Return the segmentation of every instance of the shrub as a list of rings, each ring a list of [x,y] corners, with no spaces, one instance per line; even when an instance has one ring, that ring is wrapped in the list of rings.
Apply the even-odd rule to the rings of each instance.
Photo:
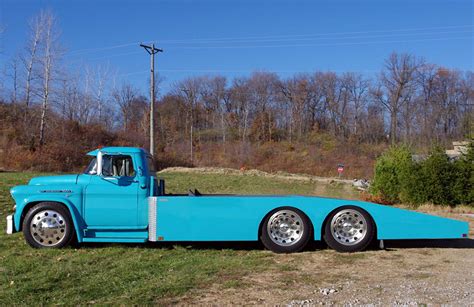
[[[420,204],[424,203],[428,201],[428,196],[426,192],[425,185],[426,180],[422,165],[420,163],[412,162],[410,166],[405,171],[400,174],[400,183],[401,185],[399,198],[401,202],[409,204]]]
[[[433,149],[428,158],[421,162],[413,162],[408,147],[393,147],[377,159],[373,184],[370,191],[375,197],[381,198],[385,202],[396,203],[401,202],[413,204],[420,204],[428,202],[441,205],[474,204],[474,143],[471,143],[467,153],[457,161],[451,162],[445,152],[440,148]]]
[[[392,203],[396,203],[400,201],[400,197],[402,190],[402,183],[411,173],[413,164],[410,151],[406,146],[395,146],[392,147],[380,157],[377,160],[375,167],[375,171],[373,183],[371,187],[371,193],[382,198],[387,202]]]
[[[454,205],[458,203],[455,197],[454,186],[456,179],[456,172],[454,163],[450,163],[448,156],[440,148],[436,148],[425,161],[421,162],[421,171],[420,173],[422,177],[423,188],[420,192],[424,194],[424,201],[432,202],[434,204],[445,204]]]
[[[461,159],[457,160],[454,164],[456,174],[457,174],[453,189],[455,197],[458,203],[469,204],[474,204],[474,142],[471,142],[465,155],[463,155]]]

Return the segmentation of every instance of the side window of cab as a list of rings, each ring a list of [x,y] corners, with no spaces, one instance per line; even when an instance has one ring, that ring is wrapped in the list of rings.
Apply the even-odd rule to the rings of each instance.
[[[133,163],[132,157],[128,155],[103,155],[102,166],[102,175],[108,177],[134,177],[136,174]]]

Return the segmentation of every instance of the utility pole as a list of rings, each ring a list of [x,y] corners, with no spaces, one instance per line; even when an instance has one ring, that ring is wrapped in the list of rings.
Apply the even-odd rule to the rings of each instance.
[[[154,69],[154,55],[159,52],[163,52],[162,49],[155,48],[155,44],[149,45],[140,44],[140,46],[144,48],[148,53],[151,57],[150,83],[150,153],[153,157],[154,155],[154,114],[155,92]]]

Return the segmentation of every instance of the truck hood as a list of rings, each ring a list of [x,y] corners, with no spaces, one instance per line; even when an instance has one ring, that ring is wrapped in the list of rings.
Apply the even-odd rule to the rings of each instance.
[[[79,175],[75,174],[73,175],[66,175],[48,176],[44,176],[32,178],[29,183],[29,185],[41,185],[62,184],[75,184],[77,183],[77,179]]]

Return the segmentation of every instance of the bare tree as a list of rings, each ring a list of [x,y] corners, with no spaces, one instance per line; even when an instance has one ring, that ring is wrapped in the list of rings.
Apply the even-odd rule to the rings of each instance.
[[[220,127],[222,138],[222,143],[225,143],[226,139],[226,131],[225,108],[225,101],[227,97],[228,93],[226,87],[227,79],[221,76],[217,76],[212,78],[206,77],[203,81],[203,85],[201,89],[201,95],[206,113],[206,117],[211,117],[211,124],[213,129],[216,129],[218,119],[220,122]]]
[[[278,94],[277,84],[279,83],[279,78],[275,73],[263,72],[254,72],[248,81],[249,83],[250,97],[254,113],[253,124],[251,133],[256,140],[263,141],[271,141],[273,138],[273,134],[275,127],[275,116],[274,109],[276,105]]]
[[[199,118],[197,115],[196,110],[201,102],[201,97],[203,84],[203,80],[202,76],[197,78],[189,78],[182,81],[175,85],[175,91],[176,95],[182,98],[185,104],[186,108],[186,115],[185,119],[186,123],[185,135],[188,135],[190,129],[199,125]]]
[[[384,120],[383,107],[379,104],[368,104],[367,107],[366,114],[361,114],[361,134],[363,142],[372,143],[378,143],[386,140],[385,135]]]
[[[251,108],[250,101],[251,97],[250,90],[247,78],[235,78],[229,91],[229,98],[226,102],[226,108],[230,115],[230,120],[232,125],[237,127],[241,141],[243,142],[247,141],[249,125]]]
[[[413,97],[415,88],[416,72],[419,65],[417,60],[412,55],[392,53],[385,63],[385,67],[380,76],[379,86],[373,92],[374,98],[386,108],[390,115],[390,139],[393,145],[397,139],[398,121],[398,117],[403,107],[410,102]]]
[[[343,75],[344,85],[348,93],[353,113],[353,125],[354,129],[353,131],[354,135],[358,138],[360,137],[360,128],[362,125],[362,115],[365,109],[368,102],[368,95],[370,83],[368,79],[364,79],[362,75],[354,73],[347,73]]]
[[[312,75],[310,79],[311,89],[311,99],[308,106],[309,110],[308,112],[310,117],[308,124],[311,130],[317,130],[323,127],[325,121],[324,117],[326,112],[325,107],[324,101],[323,81],[324,77],[324,73],[317,72]]]
[[[322,75],[321,82],[324,98],[325,107],[329,115],[334,133],[337,136],[347,137],[349,128],[348,122],[349,120],[349,93],[344,82],[344,79],[340,78],[333,72],[327,72]]]
[[[464,104],[467,99],[466,95],[462,90],[462,80],[459,72],[441,68],[438,70],[436,90],[434,97],[436,102],[437,124],[440,134],[445,138],[452,136],[460,137],[458,128],[460,124],[461,115],[462,110],[461,105]]]
[[[65,120],[72,121],[78,121],[79,115],[78,107],[82,99],[82,93],[79,88],[77,78],[71,77],[67,78],[63,78],[61,81],[61,85],[58,102],[58,108],[59,112]]]
[[[31,20],[29,25],[30,31],[30,36],[27,45],[26,50],[26,54],[22,58],[26,73],[25,86],[25,96],[24,100],[25,104],[25,123],[28,115],[28,109],[30,105],[31,101],[32,93],[32,82],[34,78],[34,70],[36,65],[38,65],[38,51],[40,47],[41,40],[43,39],[44,25],[44,17],[42,12]]]
[[[288,107],[287,106],[288,122],[288,131],[289,141],[291,142],[293,138],[294,126],[296,127],[296,135],[299,140],[305,132],[312,128],[311,122],[314,121],[315,114],[314,112],[320,101],[319,97],[319,92],[313,78],[305,74],[300,74],[279,83],[280,90]]]
[[[47,115],[50,99],[52,81],[54,77],[54,66],[59,59],[60,55],[60,49],[58,43],[59,37],[59,33],[57,29],[57,20],[51,11],[42,11],[39,16],[41,32],[44,33],[43,37],[43,53],[41,58],[42,72],[41,107],[39,138],[39,145],[42,146],[45,141],[45,129],[47,122]]]
[[[109,66],[98,66],[93,68],[89,67],[85,67],[84,78],[84,89],[86,97],[88,101],[88,109],[93,111],[94,114],[90,116],[95,121],[99,123],[106,121],[104,117],[104,112],[107,108],[106,103],[106,96],[109,89],[109,83],[111,80],[111,71]]]
[[[138,96],[138,92],[131,84],[125,83],[119,89],[115,89],[112,95],[114,100],[119,107],[121,112],[122,118],[122,124],[124,131],[127,131],[131,126],[132,121],[133,117],[133,105]]]
[[[11,92],[11,102],[13,103],[17,103],[18,101],[19,81],[19,68],[18,57],[14,57],[10,63],[9,64],[7,75],[11,80],[12,87]]]
[[[417,81],[420,93],[418,99],[420,102],[419,104],[421,108],[416,115],[420,118],[419,123],[421,123],[420,132],[421,136],[420,140],[424,143],[430,140],[434,133],[433,126],[435,123],[433,118],[435,110],[435,101],[434,97],[436,90],[437,77],[439,68],[435,65],[429,64],[424,64],[418,69],[417,76]]]

